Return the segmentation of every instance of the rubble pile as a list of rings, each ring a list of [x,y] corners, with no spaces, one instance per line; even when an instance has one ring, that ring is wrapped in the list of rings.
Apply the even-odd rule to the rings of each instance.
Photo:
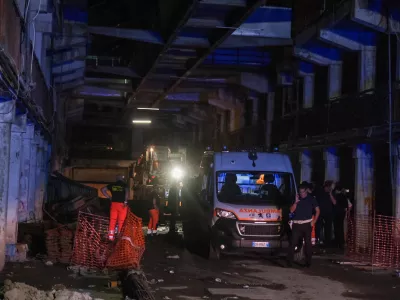
[[[8,279],[4,281],[4,300],[103,300],[98,298],[94,299],[89,294],[85,293],[81,293],[65,289],[60,290],[46,291],[39,290],[34,287],[28,285],[23,283],[13,282]]]
[[[73,245],[73,239],[74,235],[72,231],[68,229],[64,228],[63,228],[59,230],[60,234],[59,238],[60,252],[60,257],[58,261],[61,263],[66,264],[70,263],[71,257],[72,257]]]
[[[45,240],[48,258],[48,260],[53,261],[58,261],[56,260],[60,257],[59,240],[59,235],[57,227],[56,229],[51,229],[46,231],[46,240]]]
[[[74,235],[73,231],[65,227],[60,227],[62,228],[57,228],[46,231],[46,246],[47,250],[48,260],[54,262],[58,262],[66,264],[70,262],[72,256],[73,246],[73,239]]]

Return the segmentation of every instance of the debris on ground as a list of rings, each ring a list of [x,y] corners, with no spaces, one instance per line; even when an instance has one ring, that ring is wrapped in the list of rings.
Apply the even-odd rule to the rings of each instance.
[[[81,293],[65,289],[59,290],[46,291],[38,290],[37,288],[28,285],[24,283],[13,282],[10,280],[4,280],[4,300],[103,300],[98,298],[94,299],[87,293]]]
[[[53,262],[51,261],[46,261],[45,264],[47,266],[53,266]]]
[[[171,256],[167,256],[167,259],[180,259],[180,256],[178,255],[173,255]]]
[[[215,282],[221,283],[223,281],[219,278],[215,278]]]

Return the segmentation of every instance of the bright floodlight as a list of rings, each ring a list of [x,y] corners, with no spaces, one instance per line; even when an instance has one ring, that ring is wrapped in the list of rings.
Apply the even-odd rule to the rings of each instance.
[[[184,174],[183,170],[177,167],[176,167],[172,170],[171,175],[174,179],[180,180],[183,176]]]
[[[141,110],[146,110],[159,111],[159,108],[155,108],[147,107],[149,108],[145,107],[139,107],[136,109]]]
[[[132,123],[137,124],[150,124],[153,122],[150,120],[133,120]]]
[[[150,152],[153,152],[154,150],[154,148],[152,146],[150,149]]]

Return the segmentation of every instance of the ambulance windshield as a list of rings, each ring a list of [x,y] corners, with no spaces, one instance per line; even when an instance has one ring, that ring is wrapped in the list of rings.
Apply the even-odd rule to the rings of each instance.
[[[267,204],[280,206],[287,200],[292,199],[295,193],[293,178],[290,173],[286,173],[251,171],[227,171],[229,172],[221,171],[217,173],[217,190],[218,200],[225,203],[238,204]]]

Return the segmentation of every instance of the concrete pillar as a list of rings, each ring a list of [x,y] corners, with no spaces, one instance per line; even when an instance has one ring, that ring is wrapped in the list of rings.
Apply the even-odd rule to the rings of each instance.
[[[333,64],[329,65],[328,70],[328,97],[329,99],[333,99],[338,97],[341,96],[342,90],[342,64],[340,63],[336,63],[338,64]]]
[[[44,158],[44,174],[45,172],[44,181],[44,188],[45,186],[44,195],[44,203],[47,203],[48,198],[47,197],[47,188],[50,175],[51,167],[51,157],[52,153],[51,150],[52,148],[50,143],[46,142],[44,147],[45,151]]]
[[[227,123],[226,116],[226,112],[224,109],[221,113],[220,126],[220,132],[221,134],[225,134],[226,128],[226,121]]]
[[[371,89],[375,89],[376,69],[376,47],[366,47],[360,51],[359,66],[359,91],[362,92]]]
[[[45,154],[47,151],[47,143],[42,136],[40,136],[38,145],[37,149],[36,170],[36,180],[35,201],[34,205],[35,215],[36,221],[41,221],[43,218],[43,202],[45,190],[45,164],[44,166],[45,158]]]
[[[337,148],[333,147],[327,149],[326,148],[324,152],[325,168],[325,180],[330,180],[338,182],[339,180],[339,158],[337,154]]]
[[[303,108],[312,108],[314,103],[314,91],[315,81],[314,74],[305,74],[303,77]]]
[[[28,192],[28,200],[27,207],[28,217],[28,221],[36,221],[35,209],[36,187],[38,183],[37,172],[37,158],[38,146],[40,142],[40,131],[35,131],[33,139],[31,140],[30,163],[29,181]]]
[[[266,117],[266,138],[265,136],[266,144],[266,148],[271,151],[272,143],[272,129],[274,117],[275,98],[275,94],[274,92],[270,92],[267,96],[267,101],[266,110],[267,108]]]
[[[5,262],[6,240],[7,206],[9,179],[9,167],[11,139],[11,125],[14,120],[15,112],[15,101],[8,100],[4,101],[4,98],[0,98],[0,121],[0,271],[4,269]]]
[[[307,150],[302,151],[300,154],[301,175],[300,181],[302,182],[304,181],[311,182],[312,170],[312,162],[311,151]]]
[[[373,182],[374,178],[373,157],[371,145],[365,144],[360,144],[355,148],[354,153],[355,162],[356,166],[355,183],[355,213],[358,215],[369,215],[373,208]]]
[[[31,124],[27,124],[25,132],[22,135],[22,145],[23,151],[22,155],[20,185],[19,197],[18,216],[18,222],[27,222],[29,214],[28,213],[29,184],[30,174],[30,165],[32,141],[34,137],[34,126],[31,122]]]
[[[229,113],[230,113],[230,122],[229,127],[231,132],[235,130],[236,128],[236,116],[235,109],[231,109]]]
[[[15,244],[17,241],[18,210],[19,204],[20,188],[21,170],[23,151],[22,135],[26,129],[26,115],[18,115],[15,119],[11,127],[11,146],[10,151],[9,174],[9,179],[7,216],[6,235],[6,244]]]

